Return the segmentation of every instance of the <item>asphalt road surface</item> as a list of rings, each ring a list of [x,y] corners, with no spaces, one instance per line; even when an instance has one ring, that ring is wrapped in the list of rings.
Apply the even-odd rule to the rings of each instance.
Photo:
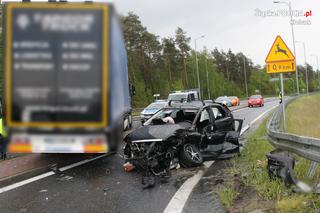
[[[200,168],[190,169],[180,169],[172,171],[172,177],[168,183],[158,183],[154,188],[143,190],[141,184],[141,175],[137,172],[125,173],[122,168],[123,160],[120,154],[115,154],[66,171],[60,174],[56,174],[0,194],[0,213],[11,212],[91,212],[162,212],[167,206],[173,196],[183,183],[187,179],[195,174]],[[265,103],[265,107],[247,108],[241,109],[232,113],[237,118],[245,118],[244,127],[248,125],[262,114],[278,104],[278,101],[272,101]],[[214,205],[213,197],[205,204],[210,205]],[[134,128],[140,125],[140,121],[135,121]],[[187,202],[186,206],[193,207]]]

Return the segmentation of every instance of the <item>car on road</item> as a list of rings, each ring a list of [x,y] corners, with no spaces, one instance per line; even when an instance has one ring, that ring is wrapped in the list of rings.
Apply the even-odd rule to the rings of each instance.
[[[150,118],[161,109],[166,106],[168,102],[165,100],[161,101],[156,101],[147,106],[140,114],[141,123],[143,124],[146,121]]]
[[[229,98],[232,104],[232,106],[239,106],[240,104],[240,99],[236,96],[231,96],[227,97]]]
[[[173,91],[169,93],[168,97],[168,101],[172,101],[187,102],[199,100],[199,98],[198,91],[194,89],[195,90],[189,90],[177,91]]]
[[[249,97],[248,102],[248,107],[259,106],[261,107],[264,106],[264,97],[263,99],[262,95],[251,95],[253,96]]]
[[[167,177],[170,173],[170,166],[172,162],[177,161],[184,167],[192,167],[201,165],[204,159],[213,158],[221,158],[230,157],[239,153],[239,143],[238,139],[241,131],[242,121],[234,118],[230,110],[224,105],[217,103],[208,103],[197,101],[186,103],[175,103],[170,101],[167,106],[159,111],[148,120],[145,124],[129,134],[125,138],[124,155],[127,163],[130,163],[143,169],[146,177],[142,178],[145,186],[154,185],[154,176]]]
[[[221,96],[215,99],[216,104],[217,103],[219,103],[228,106],[226,107],[231,107],[232,105],[232,103],[230,99],[226,96]]]

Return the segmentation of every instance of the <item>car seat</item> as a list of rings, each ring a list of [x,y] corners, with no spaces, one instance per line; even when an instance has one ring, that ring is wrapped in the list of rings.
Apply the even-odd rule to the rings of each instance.
[[[181,122],[185,120],[184,116],[184,112],[181,110],[179,110],[176,114],[175,124],[176,123],[177,123]]]

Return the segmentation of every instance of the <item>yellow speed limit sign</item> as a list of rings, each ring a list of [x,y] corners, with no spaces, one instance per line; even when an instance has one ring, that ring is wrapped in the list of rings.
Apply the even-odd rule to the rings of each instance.
[[[296,71],[296,68],[295,61],[287,61],[285,62],[273,62],[267,63],[267,73],[278,73],[291,72]]]

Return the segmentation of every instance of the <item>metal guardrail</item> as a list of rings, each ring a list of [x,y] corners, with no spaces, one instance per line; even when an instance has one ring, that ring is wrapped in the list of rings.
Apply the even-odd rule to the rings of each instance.
[[[308,176],[313,174],[316,167],[316,162],[319,163],[320,161],[320,139],[316,138],[309,137],[286,133],[280,130],[280,125],[282,110],[282,106],[280,105],[276,110],[271,118],[268,123],[267,129],[267,133],[268,139],[273,146],[280,150],[287,151],[294,153],[302,157],[312,161],[308,174]],[[288,99],[285,104],[287,105],[297,98],[296,97]]]

